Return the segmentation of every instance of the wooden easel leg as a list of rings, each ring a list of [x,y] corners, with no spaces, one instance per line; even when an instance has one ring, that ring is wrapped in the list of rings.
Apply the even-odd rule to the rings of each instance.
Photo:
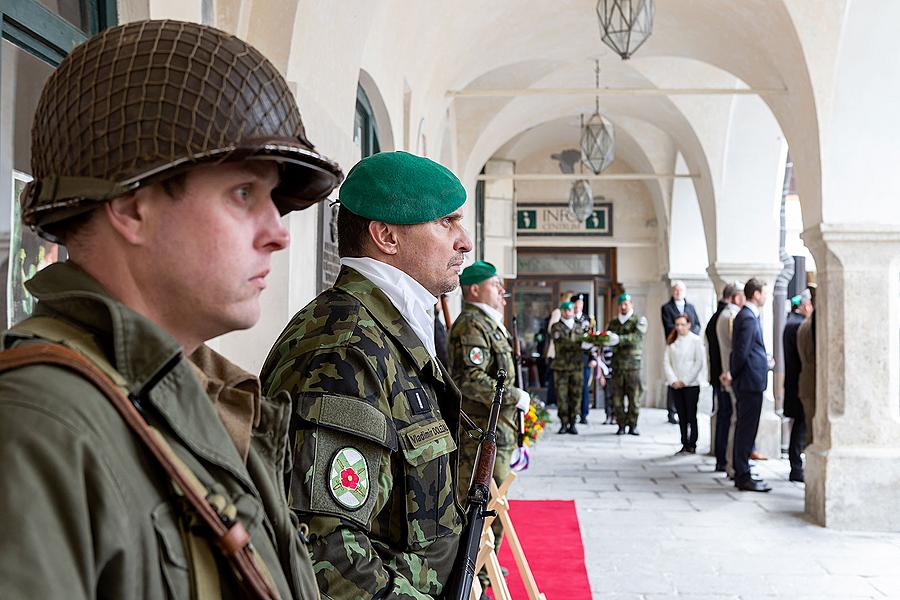
[[[539,590],[523,550],[519,541],[513,524],[508,514],[509,506],[506,493],[517,475],[511,472],[498,489],[495,483],[491,481],[492,503],[491,508],[496,510],[504,531],[504,538],[508,543],[527,593],[530,600],[546,600],[545,596]]]

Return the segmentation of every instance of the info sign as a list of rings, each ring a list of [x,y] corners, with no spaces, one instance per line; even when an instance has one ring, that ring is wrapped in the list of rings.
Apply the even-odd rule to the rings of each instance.
[[[541,203],[539,204],[521,204],[517,206],[516,222],[517,228],[517,236],[612,236],[612,203],[595,203],[593,213],[583,221],[577,220],[567,204],[551,203]]]

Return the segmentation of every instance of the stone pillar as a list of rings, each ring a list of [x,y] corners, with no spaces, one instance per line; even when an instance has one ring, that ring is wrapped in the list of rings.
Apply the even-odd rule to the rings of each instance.
[[[813,426],[815,443],[806,449],[806,511],[821,525],[842,529],[900,531],[900,349],[900,321],[898,317],[900,226],[819,226],[805,231],[802,237],[816,259],[819,288],[816,311],[817,406]]]
[[[768,300],[760,312],[762,329],[767,352],[772,355],[773,343],[773,317],[772,292],[774,283],[783,266],[778,263],[727,263],[717,262],[708,268],[710,278],[719,290],[726,284],[736,280],[743,283],[751,277],[755,277],[766,284]],[[756,442],[758,450],[769,457],[778,458],[781,452],[781,417],[775,413],[774,402],[773,383],[770,371],[769,383],[765,392]],[[711,436],[715,435],[715,421],[711,418]]]

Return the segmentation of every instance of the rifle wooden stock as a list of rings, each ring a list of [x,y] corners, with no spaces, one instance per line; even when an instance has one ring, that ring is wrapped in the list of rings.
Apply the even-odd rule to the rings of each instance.
[[[504,370],[499,370],[487,426],[482,433],[466,501],[466,524],[463,530],[455,563],[443,597],[447,600],[469,600],[475,575],[475,564],[478,554],[486,517],[495,515],[494,511],[488,511],[487,506],[490,499],[490,484],[492,479],[496,454],[496,428],[504,393],[507,374]]]

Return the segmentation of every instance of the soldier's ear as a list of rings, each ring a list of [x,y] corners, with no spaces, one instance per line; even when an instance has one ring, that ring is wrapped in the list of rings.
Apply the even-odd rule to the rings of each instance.
[[[117,197],[105,203],[102,209],[109,224],[128,244],[139,245],[148,237],[148,224],[152,219],[150,215],[151,204],[160,200],[152,197],[154,185],[147,188],[141,188],[129,194]]]
[[[369,236],[373,243],[379,251],[385,254],[392,255],[397,254],[399,246],[399,241],[397,233],[397,226],[379,221],[370,221],[368,228]]]

